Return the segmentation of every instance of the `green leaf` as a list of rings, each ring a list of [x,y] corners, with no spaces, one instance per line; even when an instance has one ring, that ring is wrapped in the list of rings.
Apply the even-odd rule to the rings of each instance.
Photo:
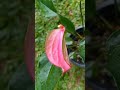
[[[43,54],[40,59],[40,66],[39,71],[36,76],[36,86],[37,90],[54,90],[55,87],[57,83],[60,78],[62,73],[61,74],[61,69],[55,66],[54,66],[50,63],[45,55],[46,54]]]
[[[115,31],[115,32],[111,34],[106,43],[107,47],[108,51],[109,50],[116,46],[116,45],[120,45],[120,30],[119,30]]]
[[[59,81],[62,74],[60,69],[52,65],[52,67],[50,69],[49,75],[46,81],[45,87],[44,85],[42,90],[54,90],[54,89],[56,86],[58,81]]]
[[[108,58],[109,60],[107,66],[108,70],[110,71],[114,78],[116,82],[119,89],[120,90],[120,69],[119,71],[120,65],[120,45],[118,46],[117,46],[113,48],[112,49],[109,53]]]
[[[72,33],[70,34],[76,35],[75,26],[74,25],[70,20],[63,16],[58,13],[54,6],[52,1],[50,0],[38,0],[39,4],[40,6],[41,4],[41,8],[45,13],[46,17],[54,16],[58,15],[60,19],[61,25],[62,23],[65,27],[67,32]],[[51,10],[52,10],[52,11],[51,12]]]
[[[61,24],[63,24],[65,27],[67,32],[72,33],[70,34],[76,35],[75,27],[71,21],[65,17],[64,17],[59,14],[59,16]]]
[[[54,6],[52,0],[37,0],[46,6],[54,12],[58,13],[57,12],[57,11]]]
[[[82,58],[83,62],[85,62],[85,40],[81,40],[83,41],[80,41],[79,46],[79,51],[80,55]]]
[[[57,16],[57,13],[56,13],[49,8],[40,1],[39,2],[38,4],[42,12],[42,15],[43,13],[45,17],[53,17]]]

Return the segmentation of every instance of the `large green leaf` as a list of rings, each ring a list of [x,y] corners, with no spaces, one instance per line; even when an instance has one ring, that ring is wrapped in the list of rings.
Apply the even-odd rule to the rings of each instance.
[[[49,74],[45,83],[42,87],[43,89],[41,90],[54,90],[55,86],[56,88],[57,83],[59,80],[62,74],[61,75],[61,70],[58,68],[52,65],[50,69]]]
[[[107,49],[109,50],[116,46],[116,45],[120,45],[120,30],[118,30],[116,31],[110,35],[110,36],[107,41]]]
[[[68,32],[75,35],[76,34],[75,30],[75,26],[74,25],[70,20],[63,16],[58,13],[54,6],[52,1],[50,0],[38,0],[40,6],[42,11],[43,11],[46,17],[49,17],[58,15],[59,18],[62,25],[63,24],[65,27],[67,32]]]
[[[40,67],[38,74],[37,72],[36,78],[37,82],[36,80],[36,89],[39,90],[54,90],[55,87],[62,74],[60,68],[55,67],[55,66],[50,63],[45,55],[46,54],[43,54],[40,59],[40,65],[39,69]]]
[[[109,53],[108,58],[109,60],[107,66],[108,70],[110,71],[114,78],[116,82],[119,89],[120,90],[120,69],[119,71],[120,65],[120,45],[118,46],[117,46],[113,48],[112,49]]]

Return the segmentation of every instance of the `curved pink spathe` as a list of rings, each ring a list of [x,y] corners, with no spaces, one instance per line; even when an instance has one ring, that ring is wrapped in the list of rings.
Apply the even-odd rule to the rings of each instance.
[[[51,63],[56,66],[62,68],[63,73],[64,73],[70,69],[71,68],[69,62],[68,64],[69,59],[67,54],[66,56],[66,53],[62,53],[67,51],[65,50],[67,50],[65,46],[67,45],[63,45],[63,41],[65,40],[63,40],[65,29],[63,25],[59,25],[59,27],[58,25],[59,29],[56,29],[51,32],[48,36],[46,40],[45,47],[45,51],[48,58]]]

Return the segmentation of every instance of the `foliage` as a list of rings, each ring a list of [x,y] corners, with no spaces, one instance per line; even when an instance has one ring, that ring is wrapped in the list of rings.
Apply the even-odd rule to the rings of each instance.
[[[75,34],[75,29],[74,24],[77,28],[80,25],[82,25],[82,20],[85,20],[80,18],[80,14],[79,3],[81,3],[77,0],[67,0],[69,1],[61,0],[63,1],[57,0],[52,0],[53,4],[52,5],[51,0],[49,0],[49,4],[45,2],[47,1],[45,0],[36,0],[35,3],[36,10],[35,15],[35,34],[36,52],[36,62],[35,66],[36,80],[36,90],[40,90],[40,86],[42,85],[44,90],[45,84],[42,84],[41,80],[45,75],[42,75],[45,73],[42,69],[46,66],[42,61],[40,58],[44,57],[43,62],[45,59],[46,61],[45,56],[43,53],[45,52],[44,47],[45,40],[47,33],[49,33],[50,30],[52,30],[57,27],[57,25],[61,23],[66,26],[67,30],[66,35],[69,31],[70,34]],[[78,67],[73,66],[73,69],[71,70],[63,76],[60,76],[58,81],[59,82],[55,83],[56,81],[53,82],[55,87],[53,88],[56,90],[74,90],[78,90],[76,89],[82,90],[85,88],[84,83],[84,69],[82,69]],[[46,82],[45,83],[50,87],[53,87],[53,83],[52,85],[50,84],[48,85],[48,83],[53,81],[54,78],[52,74],[55,74],[55,77],[57,74],[57,76],[61,75],[61,71],[60,74],[56,70],[56,72],[54,71],[56,67],[55,67],[51,75],[50,74],[46,72],[46,76],[47,75],[52,78],[49,78],[45,77],[45,79],[43,81],[45,80]],[[82,7],[83,17],[84,15],[84,0],[82,0]],[[42,64],[43,66],[43,68],[39,68],[41,67]],[[50,70],[50,68],[46,70]],[[52,88],[49,90],[53,90]],[[75,35],[78,37],[80,36]],[[49,65],[49,66],[53,67],[50,65]],[[54,8],[53,6],[54,3]],[[64,4],[64,8],[63,6]],[[41,74],[41,78],[40,77]],[[47,88],[46,90],[48,90]],[[59,68],[58,69],[59,71]]]

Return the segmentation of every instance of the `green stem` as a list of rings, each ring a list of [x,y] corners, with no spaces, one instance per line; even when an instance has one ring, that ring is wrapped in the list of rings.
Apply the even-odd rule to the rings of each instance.
[[[84,27],[84,22],[82,10],[82,4],[80,0],[80,16],[82,20],[82,25],[84,30],[85,30]]]
[[[77,32],[77,34],[79,38],[79,39],[83,39],[83,37],[79,34]]]

